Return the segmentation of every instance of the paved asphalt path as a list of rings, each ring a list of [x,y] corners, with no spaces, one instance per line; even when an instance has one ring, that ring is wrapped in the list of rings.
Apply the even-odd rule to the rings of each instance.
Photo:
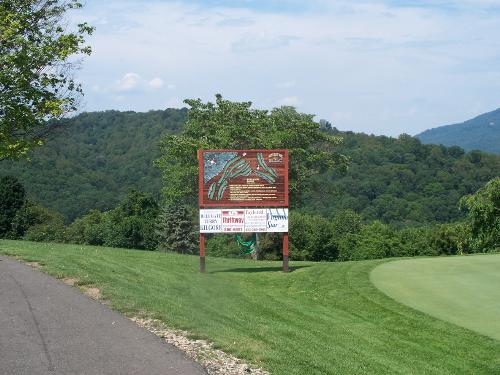
[[[103,375],[114,374],[127,375],[131,374],[146,375],[164,374],[169,375],[188,375],[207,374],[200,366],[184,356],[182,352],[150,333],[140,328],[126,318],[84,295],[78,290],[16,261],[0,256],[0,375],[27,375],[52,374],[63,375],[96,374]]]

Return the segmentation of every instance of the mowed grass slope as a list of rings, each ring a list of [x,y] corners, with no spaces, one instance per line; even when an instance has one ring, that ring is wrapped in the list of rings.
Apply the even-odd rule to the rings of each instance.
[[[500,342],[409,308],[392,300],[373,286],[369,279],[370,271],[384,260],[338,263],[291,263],[295,270],[288,274],[279,273],[281,263],[207,258],[207,274],[198,274],[198,257],[117,249],[9,241],[0,241],[0,253],[42,263],[45,271],[58,277],[76,277],[84,284],[91,284],[100,288],[104,296],[112,301],[112,307],[131,315],[148,313],[174,327],[188,330],[197,336],[210,339],[223,349],[277,374],[500,374]]]
[[[488,254],[490,255],[413,259],[400,260],[385,263],[372,270],[371,277],[372,282],[382,291],[397,301],[436,317],[473,330],[496,339],[500,341],[500,254]]]

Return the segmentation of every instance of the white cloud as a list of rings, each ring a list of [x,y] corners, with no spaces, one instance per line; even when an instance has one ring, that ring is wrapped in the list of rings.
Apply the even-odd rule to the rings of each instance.
[[[278,100],[278,105],[283,106],[292,106],[296,107],[297,106],[301,103],[298,97],[296,96],[287,96],[289,97],[280,98],[282,99]]]
[[[149,86],[154,89],[158,89],[162,87],[163,87],[164,83],[162,79],[163,78],[158,77],[154,77],[156,78],[151,79],[148,83]]]
[[[252,100],[259,108],[269,108],[276,104],[300,105],[300,110],[327,119],[334,114],[333,122],[340,128],[379,134],[397,135],[402,132],[415,133],[429,127],[467,120],[471,108],[480,113],[498,107],[498,93],[500,89],[500,29],[498,25],[499,13],[484,11],[500,0],[450,0],[406,2],[407,6],[396,6],[397,2],[385,0],[365,0],[358,2],[343,0],[317,0],[322,6],[321,11],[295,12],[268,12],[235,7],[198,6],[184,2],[121,0],[98,1],[88,0],[81,19],[106,19],[106,27],[98,27],[90,41],[95,52],[86,60],[80,73],[86,80],[88,110],[113,107],[110,93],[118,91],[125,96],[119,109],[147,110],[153,108],[164,108],[166,97],[157,93],[175,89],[176,98],[200,98],[213,101],[213,95],[218,92],[233,100]],[[117,70],[127,73],[117,83],[110,79]],[[150,83],[161,76],[162,85],[154,90]],[[101,89],[92,92],[92,85],[98,85]],[[183,106],[181,99],[177,99],[176,106]],[[453,11],[448,9],[447,4],[453,5]]]
[[[127,91],[131,90],[135,88],[140,84],[141,78],[137,73],[129,72],[124,75],[116,84],[116,89],[119,91]]]
[[[126,92],[134,92],[139,91],[143,92],[149,89],[155,90],[159,90],[165,86],[164,81],[161,77],[155,77],[148,80],[144,78],[139,74],[134,72],[128,72],[123,75],[123,77],[116,81],[113,86],[111,91]],[[109,91],[102,89],[100,85],[95,85],[91,88],[97,92],[104,92]],[[166,86],[168,89],[172,89],[174,87],[170,84]]]

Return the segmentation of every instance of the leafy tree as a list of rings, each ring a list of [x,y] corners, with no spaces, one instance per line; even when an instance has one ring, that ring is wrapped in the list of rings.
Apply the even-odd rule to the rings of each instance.
[[[196,233],[192,216],[189,211],[185,206],[178,204],[171,205],[168,205],[163,208],[158,218],[156,229],[156,233],[159,238],[159,249],[165,251],[172,251],[184,254],[191,254],[196,253]]]
[[[336,241],[337,241],[344,236],[349,233],[356,234],[360,232],[362,227],[362,220],[361,216],[352,210],[347,209],[339,212],[333,217],[332,222],[332,233]]]
[[[485,251],[492,251],[500,248],[500,176],[490,181],[483,187],[476,192],[475,194],[463,197],[461,201],[461,206],[468,210],[468,218],[471,228],[471,233],[474,245],[478,250]]]
[[[337,249],[334,242],[332,227],[328,220],[318,215],[310,215],[292,211],[290,214],[289,231],[290,235],[290,258],[293,260],[315,260],[313,261],[327,260],[331,261],[337,259]]]
[[[11,158],[18,158],[25,155],[33,146],[41,144],[51,127],[47,120],[62,118],[65,114],[75,111],[82,91],[81,86],[70,76],[76,65],[73,56],[92,53],[90,47],[85,45],[84,38],[94,30],[86,23],[79,24],[77,30],[72,32],[65,30],[64,17],[67,11],[82,7],[78,0],[1,0],[0,5],[0,159]]]
[[[103,213],[97,210],[92,210],[81,218],[75,220],[68,228],[66,232],[66,239],[68,242],[94,245],[101,245],[113,247],[120,247],[138,249],[156,250],[158,239],[155,233],[155,224],[159,211],[158,203],[151,194],[141,192],[134,190],[127,194],[117,206],[111,210]]]
[[[151,194],[142,193],[134,190],[129,193],[120,203],[116,208],[106,213],[104,217],[105,224],[105,245],[115,247],[120,247],[153,250],[157,248],[157,238],[155,232],[155,224],[159,210],[158,204]]]
[[[67,234],[67,242],[95,245],[102,245],[114,247],[154,250],[157,245],[157,239],[154,230],[154,225],[158,212],[158,205],[155,199],[149,194],[133,190],[127,194],[121,202],[113,209],[103,213],[97,210],[92,210],[81,218],[77,219],[68,227]]]
[[[12,223],[17,212],[24,204],[25,196],[25,190],[22,184],[14,176],[5,176],[0,179],[0,238],[5,236],[12,230]]]
[[[331,194],[325,195],[319,188],[305,194],[303,207],[309,211],[327,216],[344,209],[351,209],[360,214],[365,222],[376,220],[399,227],[414,225],[441,223],[463,219],[466,215],[458,209],[458,202],[462,196],[475,192],[488,181],[497,176],[500,169],[500,156],[478,152],[465,154],[459,149],[433,145],[423,145],[416,139],[404,134],[397,139],[381,136],[372,136],[347,132],[341,132],[345,142],[339,146],[339,152],[350,157],[351,163],[347,172],[329,171],[314,178],[314,182],[320,186],[327,186]]]
[[[284,107],[276,108],[271,111],[252,109],[251,102],[233,102],[223,99],[221,95],[216,95],[216,103],[203,103],[200,99],[184,101],[190,106],[187,121],[181,134],[177,135],[167,135],[161,142],[162,157],[156,161],[163,173],[163,193],[167,202],[172,203],[178,201],[193,203],[197,194],[197,184],[198,172],[197,149],[275,149],[280,148],[289,149],[290,161],[289,183],[291,196],[296,199],[294,203],[299,203],[298,197],[309,187],[308,183],[310,177],[333,167],[345,166],[347,158],[334,151],[334,147],[341,142],[341,138],[319,130],[318,124],[313,121],[313,116],[297,112],[293,107]]]

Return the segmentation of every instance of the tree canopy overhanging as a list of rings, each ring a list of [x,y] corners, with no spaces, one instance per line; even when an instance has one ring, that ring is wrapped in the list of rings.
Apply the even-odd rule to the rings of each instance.
[[[80,84],[75,81],[72,74],[78,63],[77,57],[91,54],[91,47],[85,44],[85,37],[93,33],[93,28],[86,23],[78,24],[75,31],[67,31],[65,17],[67,11],[83,6],[76,0],[1,0],[0,5],[0,159],[16,159],[24,156],[34,147],[41,144],[51,128],[48,120],[61,118],[69,113],[76,111],[78,102],[83,92]]]

